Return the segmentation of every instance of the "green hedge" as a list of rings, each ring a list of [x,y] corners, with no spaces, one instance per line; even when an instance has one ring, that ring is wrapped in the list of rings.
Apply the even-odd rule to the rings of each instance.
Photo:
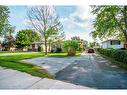
[[[97,50],[99,53],[112,58],[116,60],[117,61],[124,63],[127,63],[127,50],[122,50],[110,49],[106,49],[98,48]]]

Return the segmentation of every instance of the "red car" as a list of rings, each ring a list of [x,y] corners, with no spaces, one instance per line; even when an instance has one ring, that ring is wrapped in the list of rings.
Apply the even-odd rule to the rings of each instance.
[[[88,53],[94,53],[95,52],[94,49],[88,49]]]

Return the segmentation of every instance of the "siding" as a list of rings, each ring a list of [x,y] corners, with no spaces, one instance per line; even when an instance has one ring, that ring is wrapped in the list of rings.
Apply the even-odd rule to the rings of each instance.
[[[120,45],[112,45],[111,46],[110,41],[107,41],[102,43],[102,48],[112,48],[116,49],[123,48],[124,47],[124,43],[122,41]]]

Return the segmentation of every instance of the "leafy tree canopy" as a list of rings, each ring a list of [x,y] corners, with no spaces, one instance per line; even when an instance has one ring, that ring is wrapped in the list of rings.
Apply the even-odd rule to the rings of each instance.
[[[16,43],[18,47],[22,48],[29,45],[33,42],[35,41],[39,41],[39,37],[37,33],[38,32],[35,32],[29,29],[27,29],[19,31],[16,37]]]
[[[4,6],[0,5],[0,36],[3,36],[5,34],[5,30],[4,32],[6,26],[8,26],[8,20],[9,14],[10,12],[8,7],[6,6]]]
[[[96,15],[95,21],[94,24],[95,31],[92,32],[92,34],[93,38],[97,38],[97,37],[101,39],[109,37],[118,35],[122,33],[123,34],[125,39],[126,39],[126,43],[127,41],[127,6],[122,6],[115,5],[111,6],[92,6],[93,11],[91,12]]]

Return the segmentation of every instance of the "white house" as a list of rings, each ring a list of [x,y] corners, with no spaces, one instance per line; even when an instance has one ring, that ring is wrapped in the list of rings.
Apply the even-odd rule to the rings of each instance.
[[[117,49],[124,48],[124,42],[123,42],[119,40],[107,40],[103,42],[102,43],[102,48],[112,48]]]

